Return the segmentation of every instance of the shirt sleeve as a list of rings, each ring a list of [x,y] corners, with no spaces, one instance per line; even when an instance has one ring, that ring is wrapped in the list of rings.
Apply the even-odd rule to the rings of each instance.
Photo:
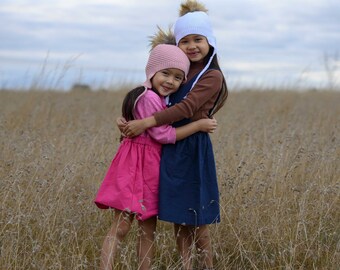
[[[177,121],[181,120],[185,118],[192,118],[194,114],[204,106],[208,102],[212,104],[210,110],[215,102],[216,95],[220,90],[222,85],[223,79],[222,73],[218,70],[208,70],[199,80],[195,85],[193,89],[188,93],[187,97],[180,102],[164,110],[155,113],[154,116],[157,123],[157,126],[166,124],[170,124]]]
[[[139,100],[136,105],[135,112],[135,118],[140,119],[145,118],[153,115],[155,112],[163,110],[165,107],[163,101],[157,94],[150,90],[148,90]],[[162,126],[153,127],[146,130],[147,134],[156,141],[162,144],[174,144],[176,141],[176,129],[169,125],[160,125]]]

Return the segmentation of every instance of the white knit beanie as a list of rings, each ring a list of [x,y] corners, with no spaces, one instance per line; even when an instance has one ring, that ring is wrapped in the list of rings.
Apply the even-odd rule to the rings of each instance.
[[[174,45],[166,44],[160,44],[153,48],[150,53],[149,57],[148,62],[145,69],[146,75],[146,80],[143,85],[148,88],[152,88],[151,80],[155,73],[164,69],[171,68],[176,68],[182,70],[184,73],[184,81],[186,81],[188,72],[190,67],[190,61],[186,55],[181,49]]]
[[[207,13],[202,11],[197,11],[193,12],[190,12],[178,18],[175,24],[174,28],[174,32],[176,40],[176,44],[178,45],[179,41],[184,37],[188,35],[195,34],[201,35],[206,37],[210,45],[216,49],[216,42],[211,25],[209,17]]]
[[[211,25],[209,17],[207,13],[202,11],[195,11],[193,12],[189,12],[182,16],[178,18],[174,26],[174,33],[176,40],[176,44],[178,45],[181,39],[188,35],[194,34],[201,35],[206,37],[210,46],[214,47],[214,50],[207,64],[203,70],[202,70],[193,84],[191,88],[193,88],[195,84],[202,75],[209,67],[213,58],[217,51],[216,42]]]

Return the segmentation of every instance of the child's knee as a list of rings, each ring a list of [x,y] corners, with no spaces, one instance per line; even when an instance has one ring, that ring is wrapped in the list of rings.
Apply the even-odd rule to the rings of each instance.
[[[115,215],[115,223],[117,224],[116,235],[119,239],[121,239],[125,237],[130,230],[132,221],[131,222],[131,218],[128,214],[122,213]]]
[[[130,230],[131,225],[129,223],[125,222],[120,222],[117,228],[116,234],[119,239],[121,239],[125,237],[128,233]]]

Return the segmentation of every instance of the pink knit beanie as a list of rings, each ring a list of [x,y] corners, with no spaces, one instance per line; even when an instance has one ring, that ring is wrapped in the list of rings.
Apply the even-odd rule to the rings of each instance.
[[[148,88],[152,88],[151,79],[158,71],[169,68],[175,68],[179,69],[183,71],[185,76],[184,81],[186,81],[190,65],[190,61],[184,52],[175,45],[165,44],[159,44],[151,50],[147,64],[145,69],[146,75],[146,80],[143,85]]]

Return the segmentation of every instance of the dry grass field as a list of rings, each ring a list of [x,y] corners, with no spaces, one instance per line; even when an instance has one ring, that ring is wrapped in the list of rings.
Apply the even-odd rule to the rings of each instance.
[[[285,91],[245,91],[231,93],[225,106],[217,115],[220,128],[211,136],[214,145],[221,197],[222,223],[211,226],[216,269],[323,269],[332,270],[339,269],[340,261],[340,92],[322,91],[299,92]],[[117,148],[119,135],[114,119],[120,114],[121,102],[126,92],[85,91],[57,92],[26,92],[0,91],[0,198],[1,202],[0,225],[0,270],[29,269],[98,269],[101,244],[112,220],[112,212],[98,209],[93,203],[94,196]],[[157,252],[153,269],[179,269],[179,260],[173,237],[171,224],[159,222],[156,243]],[[136,269],[136,253],[135,249],[136,229],[135,225],[120,253],[115,269]]]

